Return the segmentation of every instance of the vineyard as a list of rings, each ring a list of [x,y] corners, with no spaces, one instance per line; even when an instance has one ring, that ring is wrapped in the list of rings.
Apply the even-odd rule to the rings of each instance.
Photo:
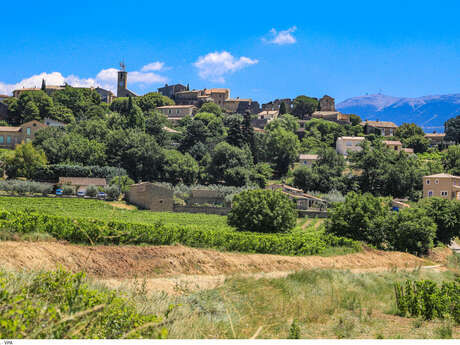
[[[211,230],[202,228],[196,225],[182,225],[171,223],[165,223],[160,219],[153,224],[131,223],[119,221],[104,221],[92,219],[49,215],[41,213],[27,211],[8,211],[2,210],[0,214],[0,229],[5,232],[25,234],[32,233],[46,233],[59,240],[66,240],[73,243],[96,244],[132,244],[169,245],[177,243],[192,247],[207,248],[214,248],[219,250],[255,253],[290,255],[309,255],[325,253],[329,248],[345,248],[349,252],[360,251],[360,244],[352,240],[318,232],[298,232],[287,234],[261,234],[222,229]]]

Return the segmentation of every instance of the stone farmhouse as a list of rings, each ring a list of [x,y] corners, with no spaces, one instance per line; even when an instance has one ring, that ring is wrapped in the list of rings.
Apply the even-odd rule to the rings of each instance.
[[[434,197],[439,197],[451,200],[460,200],[460,176],[455,176],[450,174],[443,173],[439,174],[425,176],[423,178],[423,198]]]
[[[25,123],[20,126],[16,127],[4,126],[0,126],[0,148],[14,149],[16,145],[25,142],[29,142],[33,140],[36,132],[41,129],[48,126],[38,121],[34,120]]]
[[[313,211],[315,216],[324,217],[326,214],[328,203],[327,201],[309,194],[303,192],[303,190],[299,189],[283,184],[273,184],[266,187],[268,189],[275,191],[279,191],[284,194],[288,196],[291,200],[295,201],[297,209],[300,215],[304,215],[308,214],[312,215]]]
[[[315,161],[316,162],[318,159],[318,155],[316,154],[300,154],[299,156],[299,160],[300,164],[309,167],[311,167]]]
[[[364,128],[365,133],[367,134],[376,133],[381,135],[385,137],[394,136],[395,133],[398,126],[392,122],[384,121],[367,121],[367,120],[361,123],[361,124]]]
[[[179,120],[187,116],[191,116],[190,117],[194,116],[198,109],[196,106],[192,105],[168,105],[170,106],[165,106],[157,107],[156,109],[164,115],[170,120],[175,121]]]
[[[391,150],[396,151],[398,152],[403,150],[402,144],[400,141],[392,140],[383,140],[385,141],[381,141],[386,145],[387,148]]]
[[[86,191],[89,186],[104,187],[108,186],[105,178],[99,178],[77,177],[59,177],[59,181],[58,184],[63,185],[69,185],[75,187],[75,192],[82,192],[86,194]]]

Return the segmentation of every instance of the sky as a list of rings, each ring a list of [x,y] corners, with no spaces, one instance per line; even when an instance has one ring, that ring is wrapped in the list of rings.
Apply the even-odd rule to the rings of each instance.
[[[251,98],[262,103],[278,98],[292,98],[302,94],[318,98],[327,93],[339,102],[351,97],[379,93],[395,96],[414,97],[439,94],[460,93],[460,1],[454,1],[323,1],[225,1],[85,1],[51,1],[2,2],[2,33],[0,41],[0,95],[19,87],[40,86],[43,77],[49,85],[66,83],[76,86],[99,86],[115,90],[116,74],[120,61],[124,61],[128,71],[128,88],[140,95],[155,90],[165,84],[189,83],[191,89],[222,87],[230,88],[232,97]]]

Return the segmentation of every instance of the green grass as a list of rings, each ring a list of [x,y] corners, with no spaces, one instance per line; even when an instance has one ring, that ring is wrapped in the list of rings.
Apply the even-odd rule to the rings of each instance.
[[[199,214],[167,212],[153,212],[146,210],[129,210],[115,207],[104,201],[72,198],[38,198],[16,197],[0,197],[0,209],[15,211],[29,210],[44,214],[69,217],[74,218],[90,218],[105,221],[110,221],[114,220],[132,223],[154,224],[160,221],[166,224],[187,225],[196,225],[203,229],[218,229],[233,230],[233,228],[227,225],[227,218],[223,216]]]
[[[177,305],[170,317],[173,321],[169,327],[169,337],[174,338],[250,338],[259,331],[257,338],[288,338],[294,334],[302,338],[435,338],[460,337],[460,326],[449,320],[426,320],[401,317],[397,315],[393,284],[408,279],[431,279],[438,282],[455,279],[453,272],[440,272],[423,270],[405,271],[387,271],[376,273],[353,273],[345,271],[327,270],[312,270],[294,273],[284,278],[263,278],[259,279],[238,277],[228,278],[220,288],[197,292],[186,292],[178,297],[155,293],[149,294],[144,291],[131,290],[132,297],[140,308],[156,310],[165,310],[170,304]],[[126,290],[126,286],[119,288]]]

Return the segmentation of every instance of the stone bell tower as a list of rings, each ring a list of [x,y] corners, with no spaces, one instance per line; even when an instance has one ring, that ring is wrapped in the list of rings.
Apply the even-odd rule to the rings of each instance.
[[[120,64],[120,68],[121,68],[118,72],[117,94],[117,97],[124,97],[126,93],[127,87],[127,74],[126,67],[123,61]]]

